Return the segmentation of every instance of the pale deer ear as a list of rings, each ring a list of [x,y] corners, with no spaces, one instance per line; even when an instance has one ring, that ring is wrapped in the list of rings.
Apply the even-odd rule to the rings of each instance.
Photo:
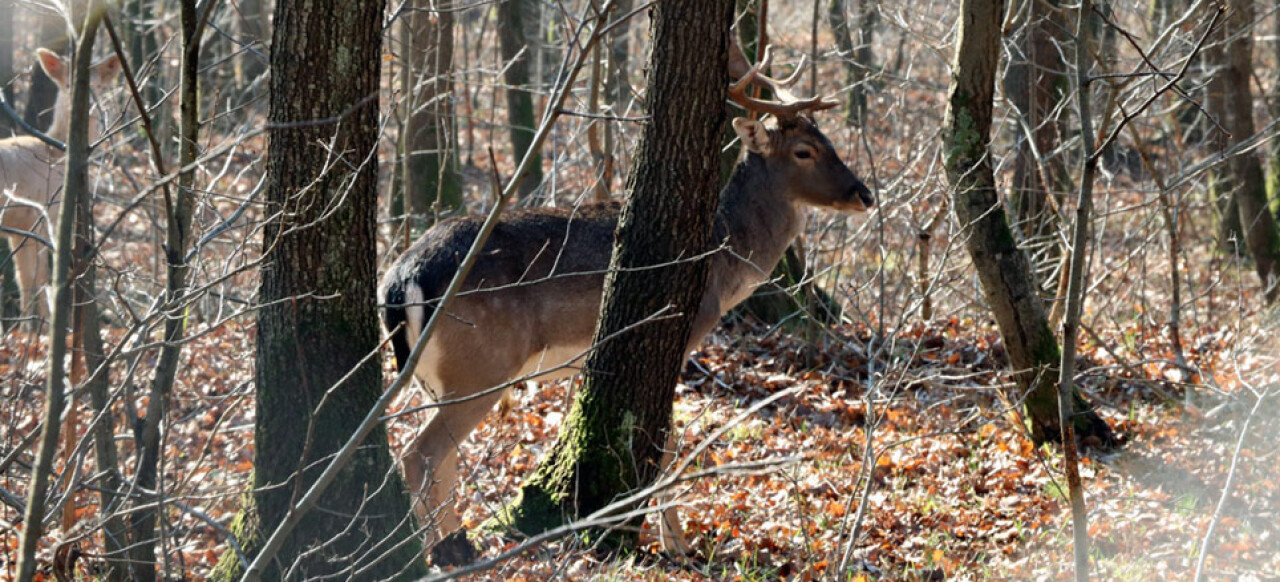
[[[68,66],[66,61],[54,52],[44,48],[40,48],[35,52],[40,65],[48,77],[60,86],[65,86],[69,76]]]
[[[114,80],[122,69],[122,64],[118,55],[113,55],[96,65],[93,80],[95,85],[99,86],[104,85]]]
[[[746,118],[734,118],[732,124],[735,131],[747,149],[751,152],[766,156],[771,153],[770,137],[762,122]]]

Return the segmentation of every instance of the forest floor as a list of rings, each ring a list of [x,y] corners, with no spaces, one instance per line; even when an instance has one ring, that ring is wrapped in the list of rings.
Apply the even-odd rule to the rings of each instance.
[[[592,551],[574,537],[543,545],[467,579],[480,580],[720,580],[833,579],[843,562],[846,580],[1055,580],[1071,576],[1070,521],[1057,447],[1034,447],[1000,394],[1008,359],[990,322],[965,319],[887,331],[882,338],[866,326],[783,330],[740,324],[719,331],[690,359],[675,405],[683,455],[721,430],[691,462],[690,470],[705,473],[674,488],[694,556],[682,560],[659,552],[651,518],[640,536],[640,550],[621,556]],[[1216,580],[1274,580],[1280,577],[1280,461],[1275,444],[1280,431],[1277,327],[1271,324],[1196,329],[1188,334],[1187,362],[1205,375],[1194,378],[1158,356],[1169,346],[1157,330],[1126,329],[1101,343],[1094,335],[1082,342],[1084,392],[1126,443],[1115,451],[1090,453],[1082,462],[1095,573],[1102,580],[1188,580],[1206,540],[1211,544],[1203,570]],[[252,353],[252,325],[234,319],[198,335],[185,351],[164,469],[181,508],[171,510],[169,568],[186,579],[201,579],[226,548],[224,527],[234,515],[252,469],[252,370],[238,354]],[[464,446],[461,496],[465,526],[476,526],[510,500],[558,431],[571,381],[517,388],[511,411],[493,414]],[[14,380],[0,387],[0,425],[16,429],[5,440],[32,430],[38,418],[43,351],[14,331],[0,345],[0,374]],[[393,443],[406,443],[416,423],[405,418],[391,424]],[[488,558],[517,543],[480,535]],[[8,524],[0,533],[0,545],[12,556],[19,538]],[[96,512],[91,495],[79,496],[76,515],[87,518]],[[99,543],[90,538],[79,542],[89,569]],[[24,487],[13,472],[3,477],[5,490],[18,494]],[[10,525],[20,516],[8,505],[1,516]],[[4,558],[0,578],[12,575],[13,563]],[[73,532],[54,532],[55,540],[73,538]],[[128,439],[120,441],[126,458],[132,453]]]
[[[1070,517],[1057,447],[1034,447],[996,393],[1005,359],[996,331],[983,323],[953,321],[941,326],[905,330],[877,349],[870,329],[842,327],[824,335],[815,348],[788,335],[754,330],[725,344],[726,335],[696,354],[679,389],[676,415],[684,429],[683,453],[725,425],[734,425],[692,462],[695,469],[724,471],[678,487],[684,525],[697,554],[685,562],[660,553],[654,535],[643,535],[644,549],[620,561],[581,549],[575,540],[543,547],[474,579],[538,580],[554,578],[733,580],[832,579],[841,560],[856,573],[839,579],[928,580],[1051,580],[1071,577]],[[1280,578],[1280,466],[1274,444],[1280,428],[1276,404],[1280,385],[1274,335],[1247,342],[1260,350],[1237,360],[1245,367],[1217,372],[1216,392],[1172,378],[1172,370],[1123,368],[1103,346],[1087,345],[1084,383],[1088,396],[1127,443],[1116,451],[1086,455],[1082,465],[1097,578],[1116,580],[1189,580],[1210,523],[1215,525],[1204,570],[1210,579],[1263,580]],[[563,418],[564,386],[527,387],[506,419],[491,418],[466,448],[466,524],[477,525],[516,493],[520,475],[533,467]],[[1212,353],[1243,340],[1225,331],[1203,338],[1195,352]],[[1231,374],[1270,378],[1269,398],[1260,402]],[[779,463],[767,472],[733,470],[755,462]],[[492,556],[512,542],[485,537]],[[868,362],[875,362],[877,390],[868,392]],[[1183,407],[1184,391],[1194,390],[1201,405]],[[772,396],[778,397],[752,414],[746,410]],[[866,454],[869,433],[874,452]]]

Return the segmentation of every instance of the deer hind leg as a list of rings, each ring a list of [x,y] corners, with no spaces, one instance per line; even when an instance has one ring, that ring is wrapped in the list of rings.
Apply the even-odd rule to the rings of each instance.
[[[22,305],[22,314],[27,315],[37,315],[41,318],[48,318],[49,308],[46,292],[42,293],[44,287],[49,283],[50,275],[49,258],[47,253],[43,252],[39,244],[32,240],[24,239],[12,240],[15,268],[18,280]]]
[[[429,537],[432,544],[460,528],[461,523],[454,504],[457,481],[457,455],[458,447],[503,397],[506,390],[499,390],[468,401],[441,406],[420,431],[402,455],[406,483],[414,499],[414,510],[423,524],[435,523],[435,534]],[[453,391],[442,400],[477,393],[484,389],[476,389],[468,392]],[[485,387],[501,383],[497,381]]]
[[[685,536],[677,507],[674,502],[675,498],[674,492],[676,485],[658,495],[658,503],[663,504],[671,504],[658,515],[658,526],[660,546],[663,551],[678,557],[687,557],[691,555],[691,548]],[[668,436],[663,455],[660,462],[663,474],[675,468],[676,454],[679,444],[679,434],[673,423],[668,432]]]

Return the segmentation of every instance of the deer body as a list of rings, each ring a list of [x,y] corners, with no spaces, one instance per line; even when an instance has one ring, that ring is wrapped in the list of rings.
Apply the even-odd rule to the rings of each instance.
[[[543,209],[522,211],[498,223],[449,313],[443,315],[414,373],[434,401],[468,398],[527,374],[545,381],[571,376],[593,337],[620,208],[617,203],[585,205],[573,210]],[[733,123],[747,151],[721,195],[715,223],[715,239],[725,246],[710,256],[708,284],[688,343],[692,350],[729,309],[733,308],[766,279],[803,226],[805,206],[861,210],[875,204],[869,191],[840,160],[831,144],[810,120],[798,118],[782,120],[778,129],[766,129],[761,122],[737,118]],[[442,294],[481,227],[477,218],[448,219],[432,228],[395,262],[381,282],[380,297],[387,307],[384,318],[401,368],[431,314],[431,303]],[[503,389],[439,408],[401,457],[407,483],[416,495],[415,509],[424,519],[437,510],[442,534],[459,527],[449,494],[456,481],[456,448],[504,395]]]
[[[33,234],[47,240],[52,240],[64,175],[63,152],[34,136],[19,136],[0,140],[0,224],[9,229]],[[35,299],[36,292],[50,281],[48,249],[42,242],[20,233],[6,232],[15,262],[24,314],[48,315],[48,302]],[[46,135],[62,142],[67,141],[70,119],[70,64],[51,51],[38,49],[37,56],[41,67],[58,88],[53,113],[53,121]],[[94,69],[92,83],[97,86],[112,80],[121,69],[119,59],[112,57]]]

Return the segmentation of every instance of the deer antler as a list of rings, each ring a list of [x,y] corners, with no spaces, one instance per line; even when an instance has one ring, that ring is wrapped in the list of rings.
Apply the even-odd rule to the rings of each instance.
[[[802,112],[828,109],[838,106],[838,102],[825,100],[820,97],[798,98],[788,89],[798,81],[807,63],[807,58],[803,57],[790,77],[780,80],[774,79],[759,72],[769,67],[772,59],[772,47],[765,47],[763,59],[752,67],[738,80],[729,87],[729,98],[749,111],[771,114],[780,119],[794,118]],[[752,84],[768,89],[774,94],[775,98],[770,100],[756,98],[747,94],[746,89]]]

